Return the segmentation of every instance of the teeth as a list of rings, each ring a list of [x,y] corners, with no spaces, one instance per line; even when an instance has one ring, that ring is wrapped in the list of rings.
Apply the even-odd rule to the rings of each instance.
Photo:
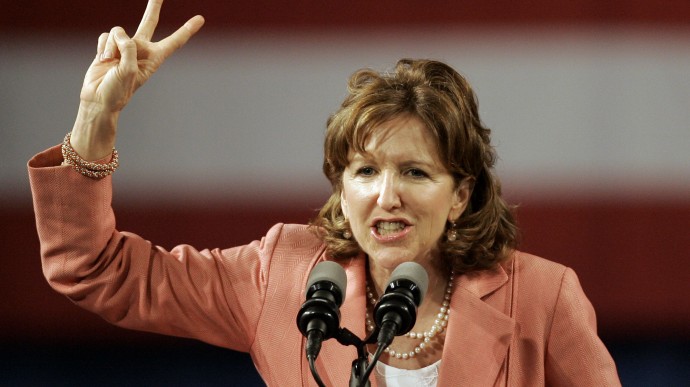
[[[377,225],[377,230],[380,235],[386,235],[400,231],[405,228],[405,224],[401,222],[379,222]]]

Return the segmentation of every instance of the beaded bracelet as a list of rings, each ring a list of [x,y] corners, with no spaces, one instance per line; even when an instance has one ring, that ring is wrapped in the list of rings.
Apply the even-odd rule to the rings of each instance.
[[[72,147],[70,142],[71,132],[68,132],[64,139],[61,147],[64,163],[72,166],[76,171],[85,176],[95,179],[99,179],[112,174],[119,165],[119,159],[117,150],[113,147],[111,160],[109,163],[105,164],[96,163],[87,161],[80,157]]]

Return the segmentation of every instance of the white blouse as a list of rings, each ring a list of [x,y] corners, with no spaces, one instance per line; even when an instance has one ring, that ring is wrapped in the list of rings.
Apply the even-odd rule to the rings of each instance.
[[[379,387],[408,387],[412,386],[427,387],[436,387],[438,382],[438,377],[441,360],[423,368],[413,370],[399,369],[380,362],[376,364],[375,374],[376,382]]]

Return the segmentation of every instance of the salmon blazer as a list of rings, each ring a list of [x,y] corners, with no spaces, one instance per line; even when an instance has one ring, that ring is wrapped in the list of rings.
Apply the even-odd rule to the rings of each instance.
[[[185,244],[167,250],[134,234],[117,230],[112,206],[112,177],[99,180],[89,179],[60,164],[62,159],[58,146],[37,155],[28,162],[44,274],[51,286],[81,306],[122,327],[198,339],[211,344],[249,353],[266,384],[272,386],[315,386],[304,355],[305,342],[295,323],[296,315],[305,298],[305,288],[309,272],[318,262],[329,259],[325,246],[306,226],[277,224],[262,238],[247,245],[224,249],[198,250]],[[515,250],[505,263],[491,270],[455,276],[438,386],[530,386],[551,385],[620,386],[613,360],[597,335],[595,314],[573,271],[559,264]],[[341,325],[363,338],[365,334],[366,297],[365,293],[366,257],[361,255],[339,262],[345,269],[348,279],[347,295],[341,309]],[[356,358],[356,350],[328,339],[324,344],[315,365],[327,386],[349,386],[351,362]]]

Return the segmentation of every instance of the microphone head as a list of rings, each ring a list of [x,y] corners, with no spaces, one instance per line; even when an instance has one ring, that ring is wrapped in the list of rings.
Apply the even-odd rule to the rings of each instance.
[[[405,280],[415,283],[419,291],[419,300],[415,300],[418,307],[420,305],[426,294],[429,281],[427,272],[421,265],[415,262],[404,262],[395,268],[389,280],[389,286],[396,281]]]
[[[325,340],[333,337],[337,334],[340,322],[340,314],[339,307],[345,298],[347,279],[344,269],[336,262],[325,261],[316,265],[309,274],[306,290],[306,300],[301,307],[296,320],[300,332],[308,338],[308,347],[316,353],[311,353],[315,357],[318,352],[316,347],[311,348],[309,343],[314,344],[309,338],[312,331],[320,331],[320,340]]]
[[[389,282],[383,294],[374,308],[373,315],[376,326],[380,328],[377,341],[381,345],[389,345],[392,341],[394,336],[400,336],[410,331],[414,326],[417,315],[417,308],[421,303],[427,291],[429,281],[427,272],[420,264],[412,262],[406,262],[397,266],[391,275]]]
[[[345,271],[342,266],[335,262],[331,261],[324,261],[317,264],[312,270],[309,275],[306,288],[307,292],[307,297],[309,297],[310,288],[315,284],[324,281],[332,283],[340,293],[340,299],[335,301],[339,305],[341,305],[345,294],[346,294],[347,278]]]

